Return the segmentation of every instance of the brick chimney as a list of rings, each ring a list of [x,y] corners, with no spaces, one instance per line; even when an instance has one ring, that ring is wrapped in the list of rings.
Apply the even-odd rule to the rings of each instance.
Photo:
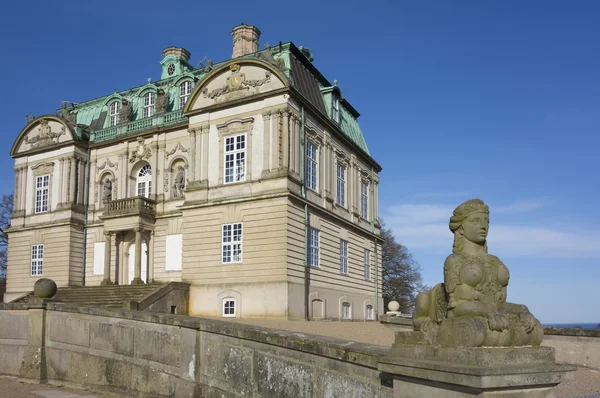
[[[258,51],[259,46],[260,30],[254,26],[243,24],[236,26],[232,29],[233,43],[233,53],[232,58],[234,58]]]
[[[182,48],[171,46],[172,47],[168,47],[163,50],[163,57],[166,57],[170,55],[173,55],[181,59],[184,63],[189,63],[190,56],[190,52],[183,48]]]

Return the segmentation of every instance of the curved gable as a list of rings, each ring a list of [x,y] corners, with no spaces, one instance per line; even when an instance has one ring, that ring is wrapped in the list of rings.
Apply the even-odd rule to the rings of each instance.
[[[45,115],[37,118],[26,125],[20,132],[11,149],[10,156],[15,157],[21,153],[44,148],[48,148],[72,141],[78,140],[73,128],[66,123],[62,118],[52,115]]]
[[[259,94],[289,86],[288,80],[282,72],[265,62],[254,59],[235,59],[213,70],[195,87],[186,103],[184,110],[184,114],[209,106]]]

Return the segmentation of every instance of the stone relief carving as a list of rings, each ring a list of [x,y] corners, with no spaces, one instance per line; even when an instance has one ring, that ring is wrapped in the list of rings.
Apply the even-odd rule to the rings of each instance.
[[[103,192],[102,201],[105,202],[112,200],[112,184],[111,179],[107,178],[104,180],[103,187]]]
[[[32,122],[34,119],[35,121],[35,116],[33,115],[27,114],[25,115],[26,123],[28,124]]]
[[[41,163],[36,165],[31,168],[33,172],[34,176],[42,175],[46,174],[50,174],[53,172],[54,168],[54,162],[49,162],[45,163]]]
[[[164,174],[164,181],[163,186],[164,192],[168,192],[169,190],[169,173],[167,169]]]
[[[76,125],[76,115],[74,111],[74,106],[71,102],[70,107],[72,108],[68,110],[67,103],[63,102],[62,104],[62,108],[60,112],[60,116],[71,125]]]
[[[185,196],[183,192],[185,188],[185,172],[184,167],[180,166],[177,168],[177,172],[174,179],[173,188],[173,197],[181,198]]]
[[[166,152],[167,158],[170,156],[172,156],[175,152],[179,151],[184,152],[188,152],[188,149],[183,147],[184,146],[180,143],[182,142],[178,142],[175,147],[170,150],[171,151]]]
[[[267,42],[265,45],[265,51],[260,53],[259,52],[258,58],[270,64],[283,71],[285,71],[289,69],[285,64],[285,63],[284,59],[280,58],[279,59],[275,59],[272,52],[271,47]]]
[[[245,74],[240,72],[241,69],[239,65],[234,63],[230,66],[231,74],[227,79],[225,85],[209,92],[207,87],[202,91],[204,98],[214,99],[216,103],[232,100],[259,93],[259,87],[271,81],[271,72],[265,71],[265,79],[247,79]]]
[[[170,96],[169,92],[159,88],[155,106],[156,111],[156,115],[157,114],[163,113],[167,111],[167,108],[170,100]]]
[[[119,111],[119,123],[126,123],[130,121],[131,121],[132,115],[132,107],[130,102],[125,99],[123,99],[121,108]]]
[[[217,130],[218,128],[220,134],[228,134],[233,133],[248,132],[252,131],[254,118],[248,117],[249,118],[238,119],[234,119],[220,125],[217,125]]]
[[[113,168],[116,170],[118,170],[118,162],[112,163],[110,159],[106,159],[103,164],[97,167],[96,171],[97,175],[99,173],[107,167]]]
[[[201,69],[204,74],[205,72],[205,74],[213,70],[213,61],[210,59],[208,59],[207,64],[205,67],[202,61],[199,62],[199,69]]]
[[[138,160],[146,159],[150,158],[152,153],[151,148],[146,146],[143,137],[138,137],[137,140],[138,144],[138,148],[132,151],[130,156],[129,163],[133,163]]]
[[[66,134],[65,127],[61,126],[61,132],[52,132],[49,124],[47,119],[42,119],[40,123],[39,132],[37,136],[32,137],[28,136],[24,138],[24,143],[31,145],[31,149],[43,148],[50,145],[57,144],[60,136]]]

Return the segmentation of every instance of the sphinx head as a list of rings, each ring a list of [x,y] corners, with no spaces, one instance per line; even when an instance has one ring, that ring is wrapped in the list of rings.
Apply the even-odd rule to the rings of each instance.
[[[489,228],[489,208],[481,199],[472,199],[461,204],[454,210],[453,215],[450,219],[449,227],[454,236],[453,253],[462,252],[465,239],[471,242],[485,247],[487,253],[487,235]]]

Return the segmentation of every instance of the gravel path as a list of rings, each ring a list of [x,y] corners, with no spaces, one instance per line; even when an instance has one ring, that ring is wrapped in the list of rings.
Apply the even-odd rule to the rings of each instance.
[[[314,322],[261,319],[228,319],[218,318],[227,321],[271,328],[295,331],[302,333],[320,335],[339,338],[345,340],[360,342],[390,347],[394,341],[394,334],[393,330],[377,322],[348,322],[324,321]],[[581,369],[574,373],[573,380],[565,382],[559,385],[556,390],[557,397],[600,397],[600,372],[587,369]]]

